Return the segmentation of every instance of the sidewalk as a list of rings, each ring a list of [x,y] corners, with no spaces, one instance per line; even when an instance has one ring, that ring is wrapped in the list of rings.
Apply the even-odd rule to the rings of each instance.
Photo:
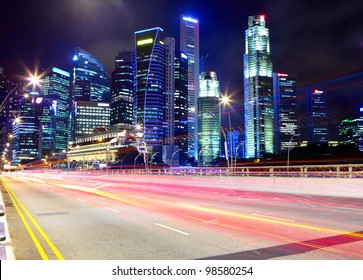
[[[5,205],[3,200],[2,191],[0,191],[0,260],[14,260],[15,258],[11,244],[11,240],[7,222],[6,217],[6,212]],[[3,188],[1,180],[0,181],[1,189],[5,189]]]

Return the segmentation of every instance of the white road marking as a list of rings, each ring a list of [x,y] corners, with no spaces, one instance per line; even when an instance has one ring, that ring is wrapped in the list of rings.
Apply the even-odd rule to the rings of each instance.
[[[324,207],[333,208],[342,209],[346,210],[357,211],[363,212],[363,209],[355,208],[340,207],[336,206],[326,206]]]
[[[104,184],[99,186],[94,189],[97,189],[101,188],[111,185],[115,184],[113,183],[106,183],[108,184]]]
[[[214,223],[218,221],[218,218],[216,218],[214,219],[201,222],[203,223]]]
[[[295,220],[288,219],[282,218],[271,216],[259,214],[255,214],[255,213],[251,215],[256,216],[258,216],[263,217],[276,219],[281,220],[293,222],[295,222]]]
[[[104,207],[104,209],[111,210],[109,211],[117,212],[118,214],[119,211],[108,207]]]
[[[28,180],[41,183],[45,183],[46,182],[38,179],[32,178],[26,178],[26,180]]]
[[[155,223],[155,225],[171,230],[184,235],[189,235],[191,234],[175,229],[170,227],[157,223]]]
[[[79,199],[76,200],[83,202],[85,202],[85,200],[77,198]]]

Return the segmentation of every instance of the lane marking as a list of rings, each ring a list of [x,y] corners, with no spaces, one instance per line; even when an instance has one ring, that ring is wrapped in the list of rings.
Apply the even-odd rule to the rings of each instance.
[[[108,207],[104,207],[104,209],[108,210],[119,213],[119,211]]]
[[[85,200],[78,198],[77,200],[81,202],[87,202]]]
[[[108,184],[104,184],[97,187],[94,189],[98,189],[111,185],[115,184],[113,183],[106,183]]]
[[[165,228],[178,233],[185,235],[190,235],[190,234],[176,229],[169,227],[168,226],[157,223],[154,224],[157,225],[157,226]]]
[[[295,222],[295,220],[288,219],[272,216],[271,216],[260,214],[253,213],[252,215],[255,216],[270,218],[281,220],[286,221]]]
[[[7,191],[12,202],[19,215],[29,234],[38,251],[40,255],[43,260],[49,260],[49,259],[44,249],[37,238],[36,237],[34,232],[31,228],[25,217],[18,206],[18,205],[15,200],[15,199],[3,181],[2,181],[4,186]]]
[[[30,227],[28,222],[26,220],[20,209],[21,208],[25,214],[26,214],[32,223],[38,231],[50,248],[59,260],[64,260],[64,257],[62,255],[40,226],[19,200],[15,194],[5,182],[0,179],[8,192],[11,199],[28,231],[42,258],[43,259],[47,260],[49,259],[39,241],[36,237],[33,231]],[[18,204],[21,207],[17,207]]]

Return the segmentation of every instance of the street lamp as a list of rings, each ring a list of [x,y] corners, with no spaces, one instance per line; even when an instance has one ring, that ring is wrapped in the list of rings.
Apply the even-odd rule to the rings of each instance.
[[[233,162],[232,147],[232,137],[231,122],[230,115],[230,111],[227,107],[227,112],[229,124],[230,141],[229,145],[230,143],[230,160],[231,166],[233,166]],[[221,100],[223,105],[229,105],[230,101],[229,96],[225,95],[226,96],[222,96]]]
[[[173,158],[180,150],[181,152],[181,149],[177,149],[179,150],[174,151],[171,158],[171,167],[173,167]]]
[[[140,156],[144,155],[140,153],[135,157],[134,162],[134,170],[136,165],[136,161]]]
[[[151,157],[150,164],[151,167],[152,163],[152,162],[155,157],[159,152],[154,152]]]
[[[220,129],[223,135],[225,141],[224,142],[224,146],[226,157],[227,162],[227,166],[228,168],[230,167],[229,156],[227,145],[227,138],[224,130],[221,124],[219,122]],[[210,112],[206,112],[209,114],[214,118],[216,119],[216,116]]]
[[[123,164],[123,160],[129,156],[128,155],[124,156],[121,160],[120,170],[121,168],[122,170]]]
[[[236,167],[237,154],[239,147],[244,144],[244,141],[240,141],[237,146],[235,150],[235,157],[234,166],[236,169],[237,165]]]
[[[200,156],[205,149],[207,149],[207,147],[204,147],[199,151],[198,156],[198,168],[200,165]]]
[[[289,168],[290,152],[290,148],[293,137],[297,136],[296,137],[300,136],[300,134],[293,134],[290,139],[288,145],[287,161],[287,172],[289,172]]]

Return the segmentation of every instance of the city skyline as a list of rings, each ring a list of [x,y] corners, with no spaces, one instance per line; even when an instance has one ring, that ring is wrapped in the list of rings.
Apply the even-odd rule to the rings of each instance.
[[[28,67],[32,72],[37,64],[40,70],[50,69],[54,66],[67,70],[71,69],[73,47],[80,47],[91,53],[107,66],[108,75],[114,70],[115,56],[123,49],[132,49],[134,31],[160,26],[165,30],[165,35],[175,37],[179,46],[179,21],[182,14],[189,15],[198,19],[200,23],[200,55],[208,57],[205,61],[207,70],[216,71],[221,84],[221,93],[231,93],[233,109],[232,118],[236,127],[243,123],[243,73],[244,31],[247,27],[247,16],[261,14],[265,15],[268,27],[270,31],[271,53],[275,72],[297,74],[297,88],[337,78],[361,71],[360,61],[363,56],[362,47],[362,37],[358,32],[363,23],[359,16],[362,9],[357,1],[353,0],[343,2],[330,1],[328,6],[323,3],[309,3],[312,1],[290,1],[286,3],[275,1],[273,5],[262,1],[234,3],[228,0],[221,10],[202,1],[195,3],[187,0],[177,4],[160,1],[130,3],[126,1],[107,0],[102,6],[96,1],[87,0],[81,1],[55,1],[51,2],[38,0],[23,4],[20,9],[16,7],[16,1],[2,4],[1,25],[7,27],[4,32],[4,40],[8,44],[2,44],[0,54],[0,64],[10,73],[26,75],[22,71]],[[362,101],[357,92],[361,89],[362,75],[358,75],[350,85],[325,84],[324,87],[333,88],[327,93],[332,107],[343,106],[344,112],[335,111],[331,121],[335,127],[348,110],[352,115],[355,110],[351,105]],[[298,100],[300,111],[305,109],[305,92],[300,91]],[[331,97],[334,90],[342,87],[351,92],[342,98],[340,92]],[[16,23],[12,19],[11,14],[18,14]],[[300,115],[300,127],[305,120]],[[145,9],[138,10],[141,3]],[[223,115],[222,122],[227,120]]]
[[[254,1],[253,5],[244,0],[238,3],[227,1],[221,10],[211,5],[206,6],[204,1],[195,2],[187,1],[177,4],[160,1],[138,1],[134,3],[118,0],[109,0],[102,4],[92,0],[76,1],[49,1],[38,0],[22,4],[20,10],[15,1],[1,3],[1,25],[7,27],[3,32],[5,44],[1,46],[0,62],[6,68],[20,70],[19,65],[24,64],[31,69],[36,64],[45,69],[57,65],[62,68],[66,59],[71,64],[70,54],[74,47],[80,47],[92,53],[106,65],[109,75],[114,68],[114,56],[123,49],[131,49],[133,42],[133,33],[138,30],[156,27],[163,28],[167,36],[178,38],[179,32],[179,16],[185,13],[200,20],[201,54],[208,55],[206,63],[213,71],[220,72],[223,68],[225,73],[221,77],[223,91],[230,87],[242,89],[242,57],[244,47],[243,36],[247,25],[246,20],[249,15],[265,14],[271,34],[271,51],[273,58],[274,70],[296,74],[300,80],[299,85],[305,85],[330,79],[362,70],[358,60],[363,57],[362,47],[363,38],[359,31],[363,23],[359,16],[363,10],[357,0],[349,0],[344,2],[330,1],[328,6],[321,2],[310,5],[310,1],[290,1],[286,3],[279,1],[269,4],[262,1]],[[11,20],[14,14],[18,15],[16,21]],[[142,2],[145,9],[138,9]]]

